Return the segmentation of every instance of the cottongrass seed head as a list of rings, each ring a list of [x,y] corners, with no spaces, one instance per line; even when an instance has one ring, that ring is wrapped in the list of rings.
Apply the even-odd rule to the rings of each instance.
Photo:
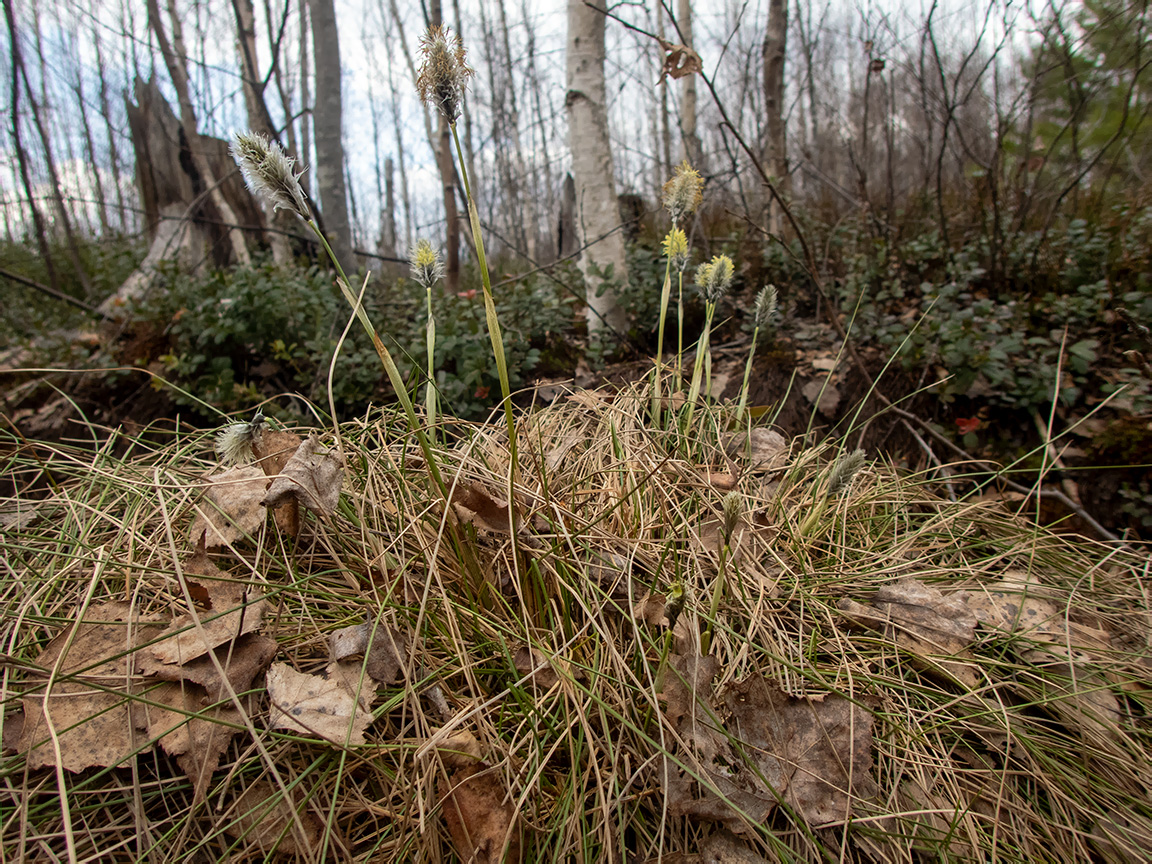
[[[230,147],[231,154],[239,166],[248,189],[256,196],[270,202],[275,209],[288,209],[304,219],[309,219],[309,209],[299,179],[300,175],[293,171],[294,159],[287,156],[279,146],[256,133],[237,133]]]
[[[413,279],[424,288],[428,290],[444,276],[444,265],[439,253],[426,238],[420,238],[409,252],[410,270]]]
[[[737,490],[733,490],[724,496],[722,500],[722,511],[723,533],[725,544],[730,543],[733,534],[738,524],[744,508],[744,502],[743,495]]]
[[[674,225],[678,225],[683,218],[695,212],[702,200],[703,178],[685,159],[674,171],[673,177],[663,185],[663,204],[668,211]]]
[[[215,448],[219,461],[225,466],[247,462],[254,458],[253,445],[257,438],[262,434],[266,418],[258,409],[252,420],[231,424],[223,429],[217,436]]]
[[[722,254],[713,257],[711,261],[700,265],[697,269],[695,279],[697,285],[703,294],[707,302],[714,304],[726,295],[730,288],[734,275],[734,266],[732,260],[726,255]]]
[[[857,449],[852,452],[841,456],[834,465],[830,473],[827,493],[829,497],[842,494],[847,491],[856,475],[864,466],[866,462],[866,452],[861,449]]]
[[[753,314],[754,326],[759,329],[767,327],[778,306],[778,295],[776,287],[772,284],[767,284],[758,294],[755,301]]]
[[[438,108],[450,124],[454,124],[459,116],[468,79],[476,73],[466,65],[466,53],[461,38],[446,27],[433,26],[421,38],[421,51],[424,58],[418,74],[416,85],[420,97],[426,104],[431,103]]]

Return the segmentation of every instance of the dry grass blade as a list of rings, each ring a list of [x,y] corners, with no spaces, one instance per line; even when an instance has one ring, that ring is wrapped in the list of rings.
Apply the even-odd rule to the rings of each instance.
[[[495,860],[506,847],[522,861],[703,861],[1140,860],[1152,839],[1152,661],[1146,555],[1040,531],[988,503],[953,502],[879,464],[859,472],[840,495],[827,494],[834,451],[732,433],[731,410],[698,405],[690,429],[653,429],[647,418],[652,395],[641,387],[562,400],[521,419],[514,473],[506,427],[460,425],[434,455],[457,491],[450,505],[413,452],[405,419],[381,412],[340,427],[349,472],[330,516],[303,510],[296,525],[269,527],[214,557],[183,544],[201,503],[210,437],[183,438],[160,450],[117,439],[97,453],[11,442],[3,466],[20,499],[0,500],[0,511],[34,514],[10,523],[0,538],[5,748],[0,795],[0,845],[13,860],[259,860],[275,847],[302,860]],[[74,758],[71,737],[99,716],[136,737],[96,758]],[[172,630],[128,637],[126,621],[94,617],[130,605],[138,622],[187,616]],[[265,434],[264,467],[278,475],[300,439]],[[55,701],[92,697],[87,719],[62,716]],[[98,651],[87,652],[86,625],[118,628]],[[725,494],[741,502],[741,516],[723,532]],[[56,749],[69,760],[61,796],[54,766]],[[36,718],[46,690],[54,732]],[[711,657],[698,658],[707,631]]]

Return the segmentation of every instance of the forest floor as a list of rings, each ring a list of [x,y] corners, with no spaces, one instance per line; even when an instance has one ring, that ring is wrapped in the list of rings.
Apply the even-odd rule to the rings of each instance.
[[[71,433],[53,442],[6,433],[2,549],[4,618],[2,847],[6,857],[77,861],[446,861],[894,861],[1142,861],[1152,840],[1152,624],[1145,548],[1048,531],[960,472],[865,460],[850,451],[880,432],[880,422],[847,421],[847,444],[738,424],[731,403],[654,403],[644,376],[593,389],[549,384],[548,403],[520,419],[513,449],[505,426],[448,421],[423,453],[401,415],[377,411],[332,429],[236,424],[230,432],[252,442],[255,462],[228,468],[218,462],[213,431],[104,427],[73,397]],[[780,379],[809,402],[808,423],[834,425],[836,408],[789,372]],[[141,406],[158,400],[149,380],[125,375]],[[824,378],[847,394],[862,388],[830,369]],[[729,375],[720,345],[713,376]]]

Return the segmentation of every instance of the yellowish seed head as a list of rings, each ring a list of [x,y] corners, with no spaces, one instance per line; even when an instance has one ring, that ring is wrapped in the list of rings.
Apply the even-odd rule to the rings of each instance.
[[[684,217],[694,213],[702,201],[703,178],[685,159],[674,171],[673,177],[663,186],[663,202],[670,215],[674,225],[678,225]]]

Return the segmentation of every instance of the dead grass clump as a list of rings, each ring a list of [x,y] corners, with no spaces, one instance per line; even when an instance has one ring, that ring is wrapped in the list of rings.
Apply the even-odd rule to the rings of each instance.
[[[298,473],[278,480],[300,505],[296,529],[261,516],[268,490],[250,477],[206,479],[218,470],[206,435],[126,458],[22,443],[7,450],[6,476],[19,488],[48,488],[39,498],[4,501],[2,850],[5,857],[72,861],[449,860],[703,861],[722,854],[751,861],[1144,860],[1152,838],[1148,558],[1133,551],[1052,535],[985,503],[948,503],[915,478],[822,449],[794,450],[764,432],[731,434],[724,409],[699,410],[688,433],[650,427],[651,393],[640,389],[579,393],[518,421],[518,457],[510,455],[507,428],[476,427],[434,453],[446,492],[429,477],[425,452],[393,414],[343,424],[338,441],[311,441]]]

